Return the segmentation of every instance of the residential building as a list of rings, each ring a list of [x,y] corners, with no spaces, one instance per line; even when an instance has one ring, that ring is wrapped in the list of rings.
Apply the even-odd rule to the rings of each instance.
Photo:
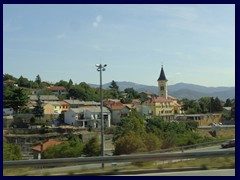
[[[62,112],[62,104],[58,101],[46,101],[43,103],[50,104],[54,107],[54,114],[61,114]]]
[[[44,111],[44,115],[50,115],[54,114],[54,106],[52,104],[48,103],[44,103],[43,105]]]
[[[174,118],[174,105],[173,101],[165,99],[166,98],[160,97],[154,97],[144,102],[143,105],[147,106],[150,114],[149,115],[155,116],[159,116],[163,118],[165,120],[173,120]]]
[[[16,81],[8,79],[8,80],[3,81],[4,86],[6,84],[10,85],[11,84],[17,87],[18,87],[18,83],[17,85]]]
[[[122,117],[126,117],[131,108],[129,108],[129,105],[125,105],[119,101],[109,100],[104,100],[103,103],[110,111],[111,113],[111,123],[114,124],[118,124],[121,120]]]
[[[70,106],[67,102],[63,101],[58,101],[59,105],[60,103],[61,114],[65,113],[69,108]]]
[[[43,151],[44,152],[46,149],[55,145],[58,145],[63,143],[62,141],[53,139],[48,139],[48,140],[36,146],[34,146],[32,147],[33,155],[34,159],[41,159],[41,155]]]
[[[101,110],[100,106],[84,106],[86,107],[74,108],[70,108],[64,115],[64,122],[67,124],[75,126],[86,127],[95,127],[97,128],[101,126]],[[110,127],[111,121],[111,114],[109,110],[105,107],[103,107],[103,115],[104,123],[105,127]]]
[[[49,87],[46,88],[50,90],[55,94],[58,95],[62,95],[67,93],[66,88],[62,86],[51,86]]]
[[[221,122],[222,114],[220,113],[214,113],[212,114],[179,114],[175,115],[175,118],[174,119],[181,122],[182,121],[194,121],[198,122],[199,126],[206,126],[210,125],[214,123],[218,123]]]
[[[69,108],[78,108],[84,105],[84,102],[79,100],[74,99],[70,99],[68,100],[64,100],[65,102],[69,104]]]

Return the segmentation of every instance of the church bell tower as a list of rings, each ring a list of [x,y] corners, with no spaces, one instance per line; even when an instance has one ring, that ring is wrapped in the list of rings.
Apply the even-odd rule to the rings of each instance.
[[[168,79],[167,81],[163,68],[163,66],[162,64],[160,75],[157,81],[158,81],[159,93],[159,97],[161,97],[167,99],[168,97],[167,83]]]

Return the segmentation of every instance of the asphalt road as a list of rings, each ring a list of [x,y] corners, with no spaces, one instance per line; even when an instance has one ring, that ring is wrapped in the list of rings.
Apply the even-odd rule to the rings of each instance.
[[[134,174],[117,175],[118,176],[235,176],[235,169],[220,169],[218,170],[204,170],[192,171],[174,172],[155,173],[140,174],[132,175]]]

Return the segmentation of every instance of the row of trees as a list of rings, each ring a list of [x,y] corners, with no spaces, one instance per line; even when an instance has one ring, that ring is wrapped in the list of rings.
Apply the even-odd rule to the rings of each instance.
[[[26,78],[22,76],[21,76],[18,78],[15,77],[9,74],[4,74],[3,77],[3,81],[10,80],[15,81],[15,85],[16,83],[19,87],[32,88],[38,88],[45,87],[49,85],[50,84],[46,82],[42,82],[40,75],[37,75],[35,81],[29,80],[27,79],[29,78]]]

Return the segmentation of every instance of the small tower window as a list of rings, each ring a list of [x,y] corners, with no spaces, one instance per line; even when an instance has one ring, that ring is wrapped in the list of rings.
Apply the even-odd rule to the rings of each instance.
[[[164,90],[164,86],[161,86],[160,89],[161,90],[163,91]]]

